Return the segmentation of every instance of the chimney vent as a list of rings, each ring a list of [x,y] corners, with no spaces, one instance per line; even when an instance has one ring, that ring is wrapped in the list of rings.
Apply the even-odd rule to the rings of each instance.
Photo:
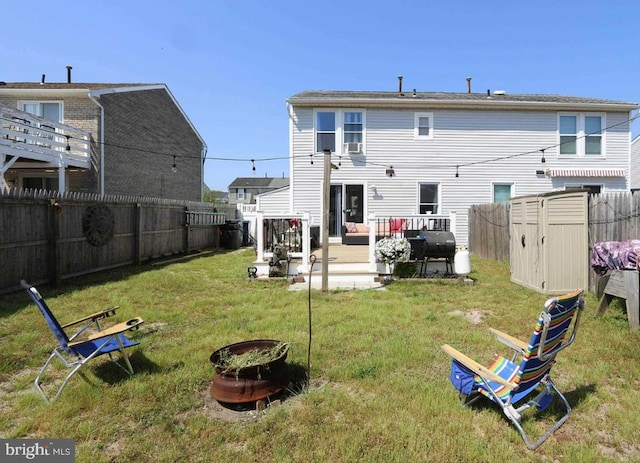
[[[403,77],[404,76],[400,75],[398,77],[398,92],[401,96],[402,94],[402,83]]]
[[[71,83],[71,74],[72,66],[67,65],[66,67],[67,71],[67,83]]]
[[[41,85],[45,83],[45,76],[46,78],[45,74],[42,74],[41,81]]]
[[[467,93],[471,94],[471,82],[472,78],[470,77],[468,77],[466,78],[467,82]]]

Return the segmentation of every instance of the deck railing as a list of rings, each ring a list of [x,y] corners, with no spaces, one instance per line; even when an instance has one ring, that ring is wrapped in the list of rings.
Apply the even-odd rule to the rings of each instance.
[[[12,156],[11,165],[21,158],[42,161],[51,163],[56,167],[65,167],[69,166],[85,168],[91,168],[90,149],[90,133],[72,127],[46,119],[0,104],[0,156]],[[8,169],[8,162],[4,164],[4,170]],[[3,169],[2,163],[0,163],[0,169]]]
[[[310,225],[309,214],[266,214],[258,212],[256,216],[255,234],[254,238],[256,242],[257,262],[268,262],[278,251],[277,247],[284,248],[288,256],[292,258],[302,259],[302,268],[308,269],[309,256],[312,249],[312,241],[316,241],[315,245],[319,245],[319,236],[314,236],[313,229]],[[448,231],[456,235],[456,212],[451,212],[447,214],[439,214],[391,216],[370,215],[367,220],[369,232],[368,257],[369,269],[373,272],[378,271],[378,264],[375,257],[375,246],[377,241],[388,236],[412,238],[426,231]]]

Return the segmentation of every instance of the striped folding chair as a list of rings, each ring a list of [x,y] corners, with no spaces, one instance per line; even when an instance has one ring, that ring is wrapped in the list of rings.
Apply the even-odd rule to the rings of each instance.
[[[441,348],[452,357],[451,382],[462,395],[464,404],[469,405],[484,396],[500,406],[507,417],[517,428],[529,449],[536,449],[557,429],[567,420],[571,412],[571,408],[566,398],[558,389],[549,374],[558,353],[574,342],[580,317],[584,306],[581,289],[568,294],[547,300],[535,327],[534,332],[528,344],[496,329],[489,329],[498,340],[513,350],[511,358],[496,355],[493,361],[486,367],[476,362],[447,344]],[[522,412],[532,407],[539,411],[545,410],[553,401],[554,393],[563,401],[565,412],[539,439],[532,443],[521,424]]]

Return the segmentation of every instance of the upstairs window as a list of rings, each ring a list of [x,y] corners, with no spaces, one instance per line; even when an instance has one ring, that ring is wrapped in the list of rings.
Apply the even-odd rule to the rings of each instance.
[[[316,152],[323,152],[325,149],[329,149],[332,153],[336,151],[335,147],[336,133],[336,112],[324,112],[318,111],[316,114]]]
[[[559,152],[560,156],[600,156],[604,155],[604,143],[603,134],[604,116],[597,114],[560,114],[558,120],[559,142],[560,143]]]
[[[28,113],[48,119],[55,122],[62,123],[62,102],[50,102],[28,101],[21,101],[19,104],[19,109]]]
[[[237,195],[237,200],[245,200],[246,196],[246,193],[245,188],[239,188],[238,187],[236,197]]]
[[[430,213],[434,214],[438,214],[439,208],[439,185],[436,183],[419,183],[419,214],[426,214]]]
[[[417,139],[433,139],[433,113],[415,113],[414,132],[414,137]]]
[[[345,146],[345,152],[352,152],[356,153],[361,151],[363,139],[363,112],[343,112],[343,139]]]

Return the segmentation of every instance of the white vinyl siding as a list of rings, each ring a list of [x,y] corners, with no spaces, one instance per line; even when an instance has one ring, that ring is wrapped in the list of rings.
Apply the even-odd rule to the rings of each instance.
[[[467,244],[467,214],[472,205],[493,202],[493,184],[516,184],[519,196],[563,189],[566,182],[587,183],[589,179],[552,178],[535,173],[541,169],[629,169],[629,113],[625,111],[602,113],[611,129],[606,132],[606,160],[599,156],[560,158],[558,144],[558,111],[526,110],[439,109],[433,111],[432,131],[438,135],[432,139],[415,138],[416,114],[425,112],[408,109],[370,107],[356,109],[364,112],[363,126],[366,155],[332,155],[332,160],[340,168],[331,172],[331,184],[372,184],[377,188],[365,188],[365,217],[372,213],[382,216],[414,215],[419,211],[419,183],[439,183],[439,214],[457,213],[457,243]],[[312,223],[320,226],[322,213],[323,156],[315,153],[315,112],[328,110],[293,106],[290,113],[291,144],[291,212],[310,212]],[[607,191],[625,191],[628,187],[626,177],[589,180],[594,183],[603,181]],[[547,162],[541,165],[541,151],[544,147]],[[389,178],[385,172],[392,165],[395,175]],[[357,111],[345,107],[342,111]],[[341,132],[342,126],[338,121],[337,127]],[[456,165],[460,174],[456,178]]]

